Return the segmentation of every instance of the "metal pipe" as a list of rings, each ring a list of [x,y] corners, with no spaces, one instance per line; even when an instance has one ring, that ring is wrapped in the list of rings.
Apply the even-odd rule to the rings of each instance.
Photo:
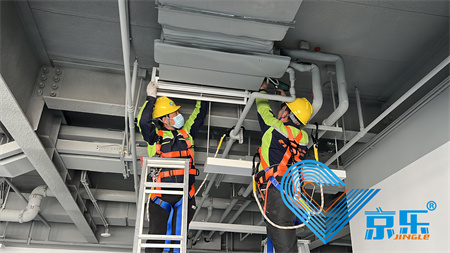
[[[311,72],[312,76],[312,81],[313,101],[312,105],[313,109],[313,113],[310,119],[312,119],[318,112],[322,106],[323,102],[322,86],[321,85],[320,71],[319,67],[315,64],[311,64],[297,63],[291,62],[290,65],[291,67],[300,72]]]
[[[133,104],[135,97],[136,84],[137,76],[138,66],[138,62],[136,58],[133,65],[132,79],[131,84],[131,97],[132,101],[129,103]]]
[[[393,122],[379,133],[362,147],[361,149],[349,156],[346,160],[344,167],[348,166],[356,160],[362,155],[369,150],[374,146],[380,141],[392,132],[397,127],[402,124],[408,119],[415,113],[441,93],[450,86],[450,76],[446,78],[428,93],[412,106]]]
[[[337,84],[338,90],[339,104],[335,111],[327,118],[323,121],[323,125],[327,126],[331,126],[347,111],[349,102],[348,99],[347,88],[347,84],[345,74],[345,70],[343,58],[341,56],[332,54],[327,54],[319,52],[314,52],[303,50],[294,50],[282,49],[280,54],[289,56],[295,61],[300,60],[298,59],[305,60],[320,61],[331,62],[335,63]],[[326,131],[319,131],[319,139]]]
[[[438,65],[419,81],[403,95],[395,102],[390,106],[371,123],[367,127],[362,130],[345,145],[334,155],[325,163],[328,166],[336,159],[345,152],[352,146],[360,139],[371,129],[376,125],[395,109],[404,101],[434,76],[447,65],[450,63],[450,55]]]
[[[208,222],[212,215],[213,206],[212,201],[214,200],[210,199],[210,205],[208,206],[208,210],[207,215],[203,221],[206,222]],[[193,243],[195,243],[198,239],[200,236],[202,232],[202,230],[199,230],[193,239]]]
[[[241,243],[244,239],[245,239],[250,235],[252,234],[250,233],[248,233],[246,234],[240,238]],[[262,225],[264,223],[264,219],[260,219],[262,220],[256,225],[258,226]]]
[[[127,11],[126,0],[118,0],[121,34],[122,47],[123,53],[124,69],[125,73],[126,95],[128,114],[124,115],[129,117],[128,123],[129,123],[130,134],[131,142],[131,151],[133,158],[132,162],[133,166],[134,185],[136,196],[136,204],[138,200],[139,187],[136,157],[135,129],[134,124],[133,106],[132,105],[131,88],[130,61],[130,50],[129,29]]]
[[[238,199],[233,199],[230,204],[228,208],[224,210],[224,211],[218,222],[218,223],[222,223],[223,221],[230,212],[235,205],[238,201]],[[216,231],[211,231],[207,237],[205,238],[208,240],[212,237],[215,232]]]
[[[24,195],[20,192],[18,188],[13,185],[11,181],[7,178],[4,178],[5,182],[7,182],[12,189],[18,194],[18,196],[26,202],[28,203],[28,201]],[[50,228],[51,227],[47,220],[40,214],[38,212],[37,216],[46,226]]]
[[[355,85],[355,92],[357,107],[358,116],[360,128],[360,130],[361,132],[364,128],[363,116],[362,111],[360,96],[360,93],[357,85]]]
[[[245,201],[242,205],[236,212],[228,222],[228,224],[232,224],[247,207],[252,201],[250,200]],[[222,235],[224,233],[223,231],[218,234]]]
[[[230,224],[234,222],[237,218],[247,207],[251,202],[250,200],[247,200],[238,210],[230,220],[228,223]],[[250,183],[246,189],[244,191],[242,187],[238,193],[238,195],[243,197],[246,198],[252,192],[253,188],[253,183]],[[221,223],[231,210],[234,206],[237,203],[232,201],[232,202],[227,210],[225,210],[220,220],[219,219],[219,223]],[[206,240],[210,240],[213,235],[216,231],[211,231],[209,235],[206,238]],[[223,234],[222,232],[221,235]]]
[[[0,221],[9,221],[22,223],[32,221],[38,214],[40,205],[42,198],[47,196],[47,186],[43,185],[35,188],[30,195],[28,201],[26,208],[22,210],[14,210],[4,209],[0,210]],[[17,194],[21,195],[20,193]],[[47,224],[49,227],[48,223]]]
[[[208,113],[208,120],[207,137],[207,146],[206,155],[208,158],[209,153],[210,143],[210,135],[211,119],[211,102],[207,103],[209,104]]]

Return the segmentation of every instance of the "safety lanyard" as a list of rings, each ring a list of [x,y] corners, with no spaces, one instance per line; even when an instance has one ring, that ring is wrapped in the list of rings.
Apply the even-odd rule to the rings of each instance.
[[[311,137],[313,142],[314,152],[314,156],[317,162],[318,160],[319,162],[318,149],[318,123],[316,122],[314,123],[316,127],[315,129],[315,133],[314,134],[314,129],[311,130]]]

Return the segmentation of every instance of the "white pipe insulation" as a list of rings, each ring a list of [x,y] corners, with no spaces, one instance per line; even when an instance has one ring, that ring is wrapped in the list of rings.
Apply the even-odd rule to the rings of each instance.
[[[44,186],[39,186],[34,189],[31,193],[29,197],[28,203],[25,209],[21,210],[16,210],[0,209],[0,221],[18,222],[21,223],[28,222],[34,219],[38,214],[40,210],[40,205],[42,198],[47,196],[47,186],[43,185]]]
[[[338,91],[339,103],[338,107],[336,109],[329,117],[324,120],[322,124],[326,126],[332,126],[347,110],[349,105],[349,101],[347,91],[347,84],[345,75],[345,71],[344,62],[341,56],[332,54],[328,54],[319,52],[314,52],[303,50],[294,50],[282,49],[281,54],[291,57],[293,61],[297,61],[302,60],[312,61],[331,62],[335,64],[336,70],[336,75]],[[326,131],[319,131],[319,139]]]
[[[315,116],[322,106],[323,102],[323,98],[321,84],[320,71],[319,67],[315,64],[306,64],[300,63],[302,64],[291,62],[289,66],[300,72],[311,72],[312,76],[312,81],[313,101],[312,105],[313,109],[313,113],[310,119],[310,120]]]

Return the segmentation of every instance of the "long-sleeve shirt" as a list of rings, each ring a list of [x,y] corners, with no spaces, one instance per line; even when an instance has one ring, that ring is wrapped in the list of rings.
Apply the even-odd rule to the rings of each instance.
[[[170,130],[162,128],[163,136],[161,140],[158,134],[159,129],[155,124],[152,117],[153,110],[156,99],[154,97],[148,96],[146,101],[142,107],[138,117],[138,126],[143,138],[148,143],[148,149],[147,147],[149,158],[156,154],[156,145],[159,141],[161,145],[160,151],[164,153],[175,151],[187,150],[187,144],[180,130]],[[182,128],[187,132],[192,146],[194,145],[194,141],[202,125],[203,125],[207,110],[207,102],[203,101],[197,101],[194,110]],[[182,176],[176,176],[178,177],[182,178]]]
[[[289,142],[288,134],[286,127],[290,127],[294,139],[301,131],[302,135],[298,148],[303,150],[303,155],[307,150],[307,145],[309,140],[306,132],[291,122],[284,123],[280,120],[279,120],[274,116],[267,99],[256,98],[256,103],[258,115],[258,121],[261,129],[262,135],[261,154],[261,158],[270,166],[281,162],[288,147],[287,145]],[[265,169],[260,163],[259,170]],[[265,91],[259,91],[262,93],[268,93]],[[282,139],[282,142],[278,141]]]

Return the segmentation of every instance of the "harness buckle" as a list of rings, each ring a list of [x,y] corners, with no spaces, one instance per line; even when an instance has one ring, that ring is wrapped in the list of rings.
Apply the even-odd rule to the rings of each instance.
[[[150,176],[152,180],[152,182],[156,182],[158,177],[161,170],[162,169],[151,167],[148,176]]]

